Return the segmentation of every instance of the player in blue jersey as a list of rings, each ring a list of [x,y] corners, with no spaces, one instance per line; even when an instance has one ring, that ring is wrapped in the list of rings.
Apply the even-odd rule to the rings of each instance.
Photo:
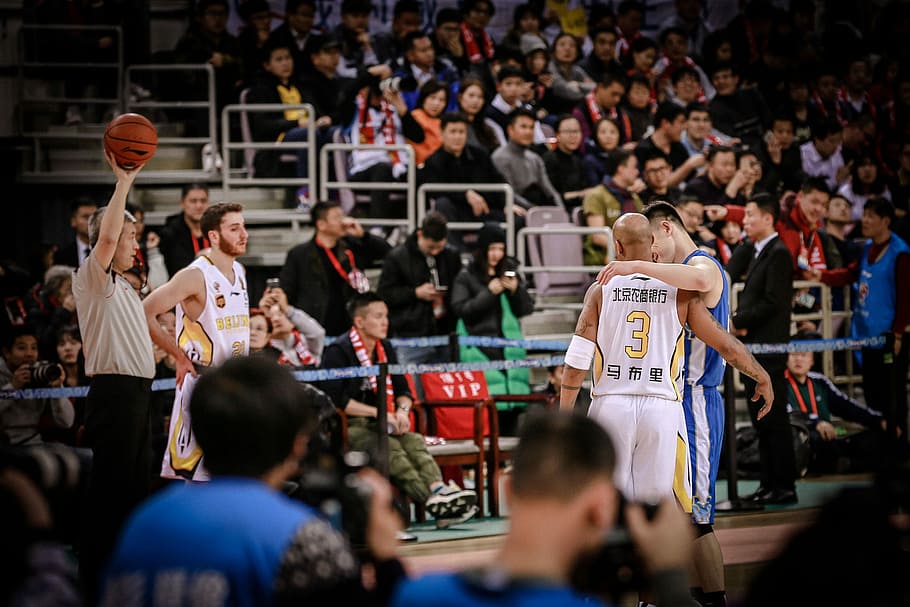
[[[723,557],[713,529],[715,501],[715,485],[718,471],[724,431],[724,401],[717,388],[723,381],[725,362],[719,353],[694,336],[691,330],[686,331],[683,405],[688,433],[692,484],[692,517],[697,529],[694,554],[695,568],[693,596],[704,606],[726,605]],[[675,207],[665,202],[655,202],[642,211],[650,221],[654,238],[652,250],[657,263],[634,261],[615,261],[607,265],[597,279],[602,285],[615,275],[644,273],[678,288],[699,292],[707,308],[723,329],[728,329],[730,314],[728,279],[720,263],[713,257],[698,248],[687,232],[681,217]]]

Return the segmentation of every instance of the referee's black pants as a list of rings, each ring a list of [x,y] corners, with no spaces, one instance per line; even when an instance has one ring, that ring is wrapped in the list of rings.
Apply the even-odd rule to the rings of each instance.
[[[93,450],[93,460],[83,527],[83,536],[79,553],[80,573],[86,594],[86,604],[94,604],[97,600],[98,585],[104,568],[113,551],[119,532],[132,511],[150,492],[152,473],[151,445],[152,437],[151,379],[122,375],[97,375],[92,378],[86,401],[86,410],[84,443]]]

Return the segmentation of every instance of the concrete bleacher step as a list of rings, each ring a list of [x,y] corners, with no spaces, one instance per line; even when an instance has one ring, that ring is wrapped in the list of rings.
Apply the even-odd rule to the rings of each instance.
[[[522,332],[525,338],[552,339],[566,339],[573,333],[577,319],[577,313],[571,310],[541,310],[533,313],[520,319]]]

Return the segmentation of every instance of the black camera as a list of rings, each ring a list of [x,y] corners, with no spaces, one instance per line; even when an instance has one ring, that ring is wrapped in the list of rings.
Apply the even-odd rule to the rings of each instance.
[[[60,378],[63,374],[62,368],[56,363],[48,361],[37,361],[30,366],[31,378],[30,385],[33,387],[46,387]]]
[[[87,486],[91,464],[89,455],[65,446],[50,444],[25,447],[4,446],[0,448],[0,470],[10,468],[18,471],[31,480],[46,500],[53,516],[55,533],[63,540],[76,540],[79,528],[78,521],[81,501]]]
[[[371,464],[372,458],[370,454],[353,451],[345,454],[341,440],[342,431],[339,418],[331,399],[319,389],[307,384],[302,384],[305,390],[312,392],[318,422],[316,428],[310,433],[306,455],[301,463],[301,474],[288,488],[288,495],[303,502],[320,511],[329,523],[346,534],[353,549],[362,555],[366,555],[366,533],[371,495],[371,488],[357,476],[357,472]]]
[[[649,582],[646,570],[628,528],[625,514],[628,501],[620,495],[617,521],[614,527],[605,533],[600,547],[579,559],[573,569],[571,576],[571,585],[581,592],[607,598],[612,602],[619,603],[623,597],[631,593],[637,593],[646,588]],[[659,506],[652,504],[641,504],[648,519],[653,520]]]

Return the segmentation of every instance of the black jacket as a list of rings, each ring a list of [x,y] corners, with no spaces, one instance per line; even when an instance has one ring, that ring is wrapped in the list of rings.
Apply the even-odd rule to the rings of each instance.
[[[426,256],[418,249],[416,232],[407,238],[406,242],[391,250],[384,261],[377,291],[389,307],[390,333],[396,337],[412,337],[449,334],[455,328],[455,315],[451,307],[451,289],[462,264],[459,253],[452,248],[447,248],[434,257],[440,285],[447,287],[443,295],[443,301],[447,314],[440,319],[434,317],[432,302],[418,299],[415,294],[416,287],[427,282],[433,282]]]
[[[764,247],[749,269],[754,256],[754,245],[749,243],[737,248],[726,268],[735,282],[739,282],[745,274],[744,288],[739,297],[737,310],[732,315],[732,325],[738,329],[747,329],[749,333],[741,339],[747,343],[787,343],[790,339],[790,327],[793,291],[793,262],[789,250],[777,236]]]
[[[373,391],[367,378],[352,378],[319,382],[318,387],[324,391],[338,408],[344,408],[349,400],[353,399],[369,405],[376,405],[376,392]],[[334,368],[357,367],[361,364],[357,357],[349,337],[346,332],[326,348],[323,354],[321,368],[327,369]],[[397,397],[403,395],[412,396],[405,375],[392,375],[393,394]],[[397,364],[398,360],[396,352],[388,340],[381,340],[389,364]],[[377,362],[374,349],[373,362]]]
[[[418,170],[417,178],[420,185],[427,183],[452,183],[473,184],[506,183],[505,179],[492,162],[490,155],[480,148],[466,145],[461,156],[456,157],[441,147],[427,158],[422,168]],[[483,192],[482,195],[490,207],[502,209],[504,205],[503,194],[492,192]],[[463,192],[442,193],[437,192],[433,195],[439,197],[446,196],[458,206],[470,208]]]
[[[166,220],[165,226],[159,231],[160,241],[159,249],[163,256],[168,273],[171,277],[181,269],[192,263],[197,254],[197,250],[194,246],[192,233],[184,220],[183,212],[169,216]],[[200,241],[196,243],[201,251],[204,243]]]
[[[463,319],[469,335],[492,336],[502,336],[502,311],[499,295],[494,295],[487,287],[490,279],[475,262],[461,271],[456,278],[452,291],[452,305],[457,317]],[[534,303],[524,282],[520,280],[518,290],[513,295],[506,292],[513,314],[518,318],[531,314],[534,308]]]
[[[346,303],[355,292],[347,282],[340,281],[340,300],[330,301],[333,290],[328,272],[314,239],[296,246],[289,251],[284,265],[280,273],[280,281],[291,305],[303,310],[321,324],[326,330],[327,335],[335,336],[350,328],[351,322],[345,308]],[[340,239],[333,251],[345,271],[350,271],[350,263],[346,252],[349,248],[354,256],[356,266],[362,270],[371,265],[374,260],[382,258],[390,249],[386,240],[366,233],[362,239],[347,237]],[[330,305],[332,308],[332,316],[336,321],[328,322]]]

